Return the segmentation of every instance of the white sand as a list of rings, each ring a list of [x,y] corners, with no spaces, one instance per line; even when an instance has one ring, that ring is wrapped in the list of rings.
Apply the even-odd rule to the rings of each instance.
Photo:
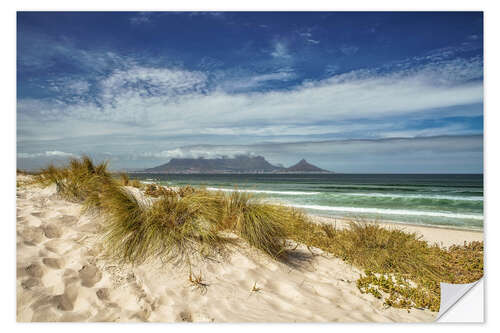
[[[168,322],[181,321],[214,322],[409,322],[433,321],[437,314],[426,310],[404,310],[384,307],[382,302],[371,295],[361,294],[355,284],[360,272],[354,268],[317,250],[314,255],[300,246],[290,264],[285,265],[269,259],[243,243],[224,260],[199,263],[192,269],[195,274],[202,273],[206,288],[197,290],[188,282],[189,268],[156,262],[133,267],[121,265],[103,258],[98,243],[98,234],[101,218],[79,214],[81,206],[58,199],[53,186],[45,189],[30,186],[17,189],[17,321],[149,321]],[[462,241],[479,235],[465,232],[436,231],[413,227],[422,232],[428,240]],[[251,292],[254,283],[261,291]]]

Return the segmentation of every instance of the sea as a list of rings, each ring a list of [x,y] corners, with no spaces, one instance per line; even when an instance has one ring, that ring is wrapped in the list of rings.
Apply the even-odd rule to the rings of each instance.
[[[358,219],[364,221],[377,221],[446,227],[473,230],[483,230],[483,174],[477,174],[159,174],[138,173],[130,175],[132,179],[138,179],[143,182],[174,186],[190,185],[216,191],[242,191],[249,192],[260,199],[300,208],[311,214],[330,217]]]

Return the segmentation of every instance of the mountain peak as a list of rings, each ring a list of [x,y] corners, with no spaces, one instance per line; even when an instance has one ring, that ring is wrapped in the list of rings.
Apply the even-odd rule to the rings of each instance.
[[[304,172],[308,172],[325,173],[329,173],[330,171],[322,169],[309,163],[303,158],[298,162],[298,163],[284,170],[286,172],[297,172],[295,173]]]

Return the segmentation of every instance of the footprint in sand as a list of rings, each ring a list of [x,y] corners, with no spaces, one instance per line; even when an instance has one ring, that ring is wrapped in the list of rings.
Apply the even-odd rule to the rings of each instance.
[[[79,289],[77,285],[76,287],[76,284],[65,285],[65,290],[63,294],[54,296],[52,300],[53,304],[59,309],[65,311],[72,311],[74,307],[74,304],[78,296],[78,293]]]
[[[63,224],[66,226],[72,226],[76,224],[78,220],[77,217],[70,215],[63,215],[56,218],[55,219],[57,223]]]
[[[54,258],[43,258],[42,262],[43,262],[44,265],[53,269],[60,269],[64,266],[64,262],[62,259]]]
[[[23,228],[19,233],[20,237],[22,237],[24,242],[26,245],[35,246],[44,240],[44,233],[42,229],[38,227],[31,227],[30,226]]]
[[[94,265],[92,264],[88,264],[83,266],[81,270],[79,272],[79,278],[80,276],[82,286],[91,288],[90,287],[94,286],[97,282],[101,280],[102,276],[102,275],[101,271]]]
[[[96,291],[96,295],[101,301],[105,301],[109,300],[110,295],[109,290],[108,288],[101,288]]]
[[[181,311],[178,316],[181,321],[186,322],[193,322],[193,320],[191,312],[187,310],[183,310],[185,311]]]
[[[33,315],[31,319],[32,322],[53,322],[58,321],[58,317],[57,313],[53,310],[51,306],[43,306],[45,307],[36,308],[38,309],[34,310]]]
[[[38,212],[32,212],[31,215],[39,218],[43,218],[48,214],[44,212],[36,211]]]
[[[42,266],[39,264],[35,263],[30,265],[25,268],[26,273],[32,277],[39,278],[41,278],[44,274],[44,270]]]
[[[53,224],[49,224],[43,227],[43,231],[46,237],[50,239],[54,238],[58,238],[61,237],[62,233],[61,228]]]
[[[25,289],[30,290],[36,287],[41,286],[42,286],[41,280],[37,278],[30,278],[26,280],[25,279],[22,283],[21,281],[21,286]]]

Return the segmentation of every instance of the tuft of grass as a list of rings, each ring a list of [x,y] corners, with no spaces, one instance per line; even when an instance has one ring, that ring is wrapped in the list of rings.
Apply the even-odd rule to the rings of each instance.
[[[206,294],[208,286],[209,286],[205,281],[204,283],[203,277],[201,271],[200,271],[199,275],[193,274],[191,270],[189,274],[188,280],[193,288],[193,289],[197,289],[202,294]]]
[[[257,293],[261,291],[263,289],[259,287],[257,287],[257,283],[255,282],[252,288],[251,293],[253,292]]]
[[[177,191],[176,191],[179,196],[182,197],[188,196],[193,194],[198,191],[197,190],[197,189],[189,185],[185,185],[185,186],[178,188]]]
[[[130,185],[129,184],[130,179],[127,173],[123,172],[122,171],[119,175],[119,177],[121,185],[126,186]]]
[[[143,189],[144,185],[144,184],[140,182],[140,181],[136,179],[133,179],[129,181],[129,186],[131,186],[139,189]]]
[[[223,217],[221,221],[220,228],[224,230],[231,230],[244,239],[252,246],[261,250],[265,253],[274,258],[279,258],[284,256],[286,247],[285,242],[288,236],[285,226],[287,220],[283,214],[285,208],[275,205],[262,203],[252,199],[251,195],[247,193],[234,191],[229,195],[225,196],[223,201],[224,207]]]
[[[50,165],[46,168],[41,170],[35,179],[36,182],[45,186],[55,182],[58,194],[66,200],[73,202],[83,203],[85,211],[92,208],[99,208],[102,189],[106,186],[113,183],[111,175],[107,170],[107,161],[96,165],[89,156],[84,156],[79,159],[74,158],[70,159],[69,164],[64,167],[57,167]]]
[[[154,184],[147,184],[145,188],[144,194],[156,198],[162,196],[177,196],[177,193],[173,190],[160,185]]]
[[[103,204],[106,212],[110,216],[110,220],[106,227],[105,244],[109,254],[119,259],[132,263],[140,263],[158,257],[168,260],[179,259],[188,259],[193,255],[211,256],[220,252],[225,244],[225,240],[217,231],[216,225],[219,215],[211,210],[210,198],[193,197],[163,196],[152,202],[140,202],[129,192],[123,188],[111,188],[105,194]]]
[[[118,176],[118,183],[123,186],[129,186],[134,187],[140,189],[144,188],[144,184],[139,181],[140,180],[134,179],[130,179],[129,175],[127,173],[123,172],[120,172]]]

